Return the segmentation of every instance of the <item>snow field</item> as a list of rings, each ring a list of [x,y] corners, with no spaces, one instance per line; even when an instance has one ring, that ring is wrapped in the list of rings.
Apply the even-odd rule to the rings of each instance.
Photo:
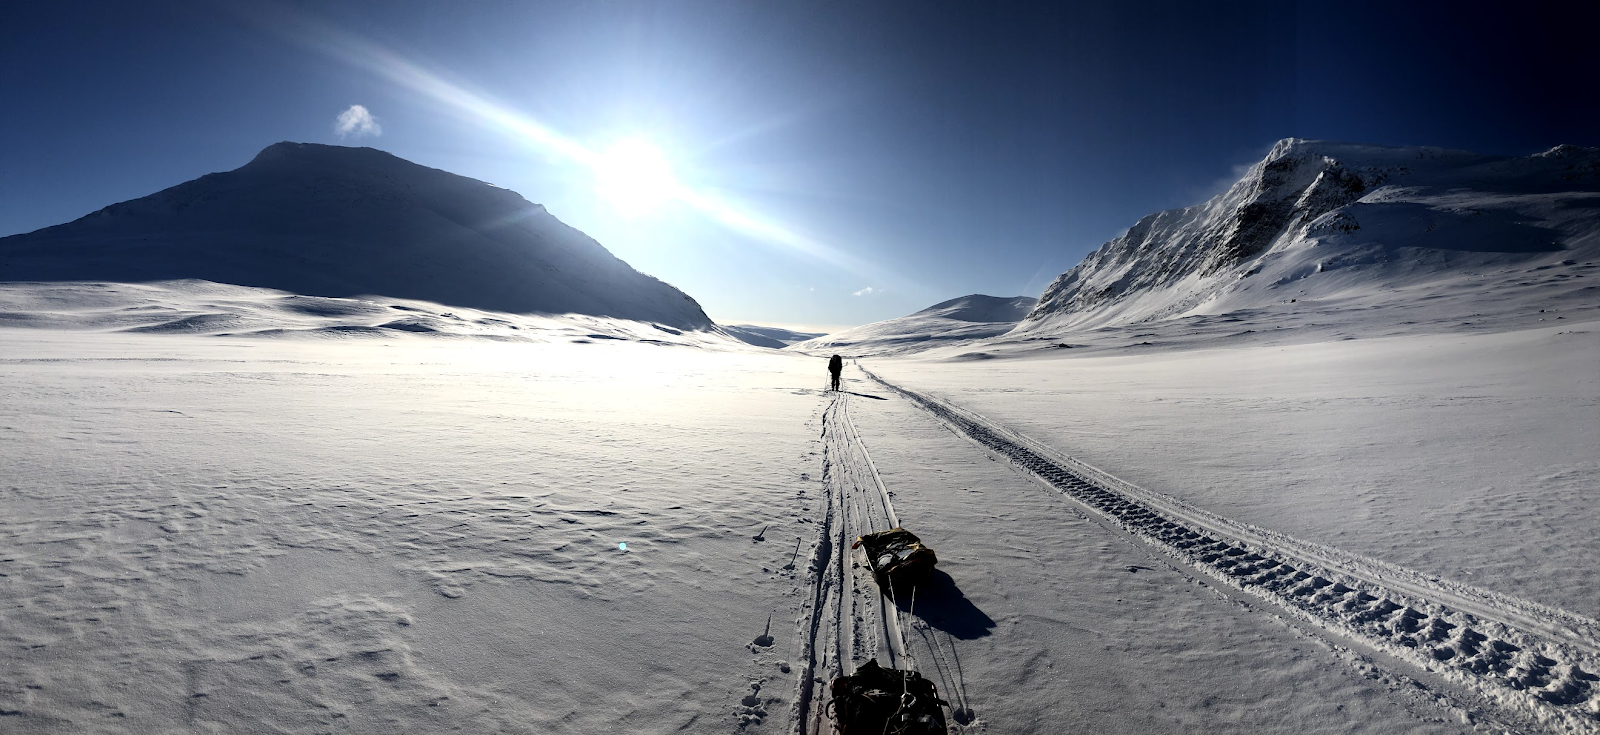
[[[353,340],[198,336],[0,328],[0,465],[11,468],[0,485],[0,671],[0,723],[21,731],[661,731],[818,732],[831,676],[868,658],[912,666],[937,683],[956,732],[1461,732],[1514,724],[1442,676],[1358,647],[1279,600],[1251,595],[1107,519],[1164,512],[1143,495],[1109,517],[1043,484],[1009,455],[850,368],[846,393],[826,394],[822,359],[599,339],[576,344],[549,330],[538,344],[413,335]],[[1474,589],[1406,554],[1369,546],[1391,528],[1369,510],[1370,537],[1339,508],[1336,480],[1291,473],[1293,492],[1264,493],[1250,485],[1287,467],[1278,451],[1316,439],[1332,454],[1418,435],[1436,452],[1447,430],[1503,434],[1549,412],[1539,450],[1516,467],[1580,462],[1585,401],[1589,324],[1535,332],[1107,357],[946,364],[875,358],[866,365],[894,383],[981,412],[997,437],[1025,430],[1046,460],[1067,452],[1161,493],[1203,518],[1322,545],[1423,572],[1418,588],[1467,595]],[[1423,562],[1474,555],[1527,570],[1515,579],[1468,578],[1491,608],[1584,542],[1582,506],[1509,533],[1480,516],[1454,520],[1507,549],[1426,537]],[[851,539],[898,521],[940,553],[940,572],[914,599],[882,600]],[[1374,623],[1469,659],[1463,630],[1487,630],[1408,602]],[[1508,658],[1528,689],[1555,692],[1568,662],[1525,647]],[[1434,460],[1469,478],[1506,455],[1465,446]],[[1282,597],[1369,610],[1311,583],[1292,584]],[[1504,522],[1568,501],[1556,484],[1535,509],[1499,509]],[[1363,465],[1373,470],[1416,448],[1405,442]],[[1543,616],[1561,603],[1537,596],[1520,611]],[[1417,509],[1415,498],[1390,498],[1380,509]],[[1585,721],[1554,719],[1549,726],[1581,733]],[[1282,411],[1294,392],[1316,410]],[[1269,552],[1237,555],[1267,572]],[[1564,562],[1581,588],[1581,560]],[[1476,395],[1465,411],[1449,395]]]
[[[794,549],[775,540],[812,535],[799,519],[820,406],[793,358],[617,343],[526,345],[411,338],[356,343],[0,330],[0,575],[0,721],[5,729],[30,732],[273,731],[445,731],[569,732],[731,729],[750,681],[793,679],[746,649],[769,615],[787,619],[794,585],[779,570]]]
[[[967,408],[1146,489],[1166,493],[1227,518],[1581,614],[1600,617],[1600,569],[1587,561],[1600,557],[1600,513],[1591,494],[1600,477],[1600,322],[1484,335],[1439,335],[1107,357],[995,361],[971,364],[876,360],[869,367],[890,381]]]
[[[1600,681],[1594,620],[1461,585],[1440,585],[1418,573],[1239,524],[1126,483],[1002,428],[981,417],[887,384],[964,435],[1165,552],[1232,587],[1251,592],[1316,624],[1348,636],[1357,645],[1398,657],[1426,671],[1442,671],[1451,681],[1477,691],[1469,698],[1487,703],[1494,712],[1483,712],[1484,703],[1461,711],[1469,723],[1486,716],[1572,731],[1591,730],[1600,709],[1600,692],[1591,682]]]
[[[1174,517],[1159,505],[1113,497],[1089,502],[1148,536],[1163,537],[1171,520],[1185,539],[1163,539],[1194,563],[1235,567],[1215,575],[1244,588],[1261,581],[1294,610],[1333,606],[1308,617],[1408,648],[1402,656],[1476,684],[1485,695],[1541,723],[1535,727],[1587,732],[1595,727],[1596,624],[1593,618],[1594,505],[1582,499],[1596,477],[1593,448],[1600,417],[1597,343],[1593,323],[1493,335],[1454,335],[1140,356],[988,362],[980,366],[877,360],[871,368],[898,382],[980,412],[988,420],[1070,453],[1171,498],[1199,514]],[[1281,589],[1268,567],[1294,568],[1247,544],[1236,549],[1183,524],[1210,513],[1261,538],[1287,533],[1304,558],[1320,558],[1438,605],[1430,614],[1397,596],[1385,606],[1383,594],[1296,569],[1304,584]],[[1051,482],[1078,482],[1047,467],[1038,468]]]
[[[306,296],[272,289],[237,286],[192,279],[144,283],[64,282],[0,284],[0,327],[261,338],[392,339],[403,334],[527,343],[619,340],[732,348],[743,345],[729,336],[707,331],[686,331],[654,323],[575,314],[553,315],[514,314],[448,306],[430,302],[373,295],[350,298]]]
[[[1259,606],[1248,607],[1134,539],[1094,521],[1078,507],[952,431],[933,416],[853,371],[847,390],[887,397],[883,402],[848,396],[849,412],[894,503],[900,521],[937,551],[940,561],[931,590],[918,590],[914,616],[906,599],[899,600],[908,631],[908,658],[963,715],[952,719],[952,732],[1470,732],[1461,710],[1405,676],[1340,651],[1334,643]]]

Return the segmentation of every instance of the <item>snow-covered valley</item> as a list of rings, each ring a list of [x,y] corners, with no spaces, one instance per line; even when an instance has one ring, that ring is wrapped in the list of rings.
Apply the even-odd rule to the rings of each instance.
[[[1593,664],[1520,673],[1536,687],[1578,687],[1546,711],[1440,668],[1432,672],[1209,576],[964,435],[860,369],[972,412],[1141,487],[1226,519],[1504,596],[1511,610],[1555,611],[1593,625],[1594,442],[1600,427],[1600,323],[1500,333],[1123,355],[1054,351],[1029,360],[947,361],[876,358],[847,369],[847,393],[828,394],[820,359],[722,344],[666,344],[548,332],[538,341],[430,334],[226,336],[29,327],[0,328],[1,581],[5,594],[3,721],[15,731],[672,731],[816,732],[828,678],[872,656],[917,668],[936,681],[958,731],[1458,732],[1506,728],[1581,732],[1595,730]],[[938,550],[943,576],[916,601],[884,602],[869,578],[850,574],[849,539],[895,518]],[[1563,652],[1594,645],[1594,627],[1575,626]]]
[[[246,166],[0,243],[0,732],[829,732],[830,682],[872,658],[935,682],[953,732],[1600,732],[1600,509],[1600,319],[1594,149],[1561,148],[1523,159],[1289,140],[1206,205],[1150,216],[1055,281],[1041,299],[971,295],[829,336],[756,325],[715,326],[690,296],[639,272],[516,194],[367,150],[279,144]],[[938,553],[938,572],[904,599],[883,594],[853,540],[905,525]],[[824,355],[845,353],[844,391],[828,391]],[[317,216],[280,222],[277,211],[298,207]],[[344,210],[369,228],[340,229]]]
[[[2,493],[4,723],[12,731],[562,731],[726,729],[749,676],[782,676],[773,665],[756,670],[744,647],[787,602],[791,584],[780,569],[807,528],[801,521],[819,392],[799,388],[793,359],[607,343],[536,345],[416,338],[386,341],[266,340],[4,330],[0,461],[7,469]],[[768,544],[751,541],[769,523]]]

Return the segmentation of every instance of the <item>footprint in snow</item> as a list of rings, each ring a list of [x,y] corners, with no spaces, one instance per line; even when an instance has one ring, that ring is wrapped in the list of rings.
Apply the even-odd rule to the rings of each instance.
[[[747,707],[755,707],[760,704],[759,693],[761,687],[759,682],[751,682],[750,686],[752,691],[741,700],[741,704]]]
[[[767,713],[761,702],[759,692],[761,687],[760,682],[751,682],[751,692],[740,700],[741,707],[736,710],[739,720],[740,731],[752,725],[761,725]]]

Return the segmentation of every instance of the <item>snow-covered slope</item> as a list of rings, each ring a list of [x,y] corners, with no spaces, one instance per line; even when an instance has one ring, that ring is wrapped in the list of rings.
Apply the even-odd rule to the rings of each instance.
[[[681,329],[704,330],[713,324],[693,299],[671,286],[634,270],[593,240],[514,192],[479,181],[421,166],[374,149],[278,142],[239,169],[208,175],[137,200],[116,204],[72,222],[0,240],[0,281],[76,281],[143,282],[190,279],[277,289],[313,296],[379,295],[511,313],[582,314],[660,323]]]
[[[784,328],[743,324],[738,325],[719,325],[724,332],[748,344],[776,349],[781,349],[795,343],[822,336],[824,333],[812,333],[800,332]]]
[[[1032,297],[999,297],[974,294],[946,301],[906,316],[873,323],[797,343],[792,347],[799,351],[843,351],[853,356],[903,354],[955,341],[992,337],[1009,332],[1036,302]]]
[[[1319,313],[1428,304],[1433,318],[1450,319],[1529,307],[1519,290],[1537,293],[1541,306],[1595,301],[1593,287],[1580,280],[1584,264],[1600,259],[1600,149],[1562,146],[1526,158],[1495,157],[1435,148],[1403,148],[1285,139],[1226,192],[1196,206],[1149,215],[1055,280],[1013,335],[1055,335],[1190,316],[1268,309]]]
[[[0,329],[175,335],[276,339],[395,340],[409,337],[498,342],[591,344],[603,341],[627,341],[652,344],[701,347],[722,351],[754,351],[717,329],[683,330],[652,322],[579,314],[549,315],[494,312],[391,297],[338,298],[300,295],[277,290],[215,283],[199,279],[134,284],[107,282],[30,282],[0,283]]]

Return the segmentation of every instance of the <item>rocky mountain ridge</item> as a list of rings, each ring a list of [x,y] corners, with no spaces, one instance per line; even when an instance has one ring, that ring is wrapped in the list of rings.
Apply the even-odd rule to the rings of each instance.
[[[1079,330],[1250,307],[1297,298],[1290,290],[1315,297],[1348,290],[1362,280],[1373,290],[1415,283],[1429,273],[1443,278],[1465,269],[1502,267],[1543,260],[1569,249],[1588,259],[1596,246],[1596,197],[1600,192],[1600,149],[1562,146],[1528,157],[1496,157],[1438,148],[1401,148],[1285,138],[1225,192],[1200,205],[1148,215],[1053,281],[1016,332]],[[1343,269],[1340,278],[1319,276]],[[1359,270],[1365,278],[1348,278]]]

